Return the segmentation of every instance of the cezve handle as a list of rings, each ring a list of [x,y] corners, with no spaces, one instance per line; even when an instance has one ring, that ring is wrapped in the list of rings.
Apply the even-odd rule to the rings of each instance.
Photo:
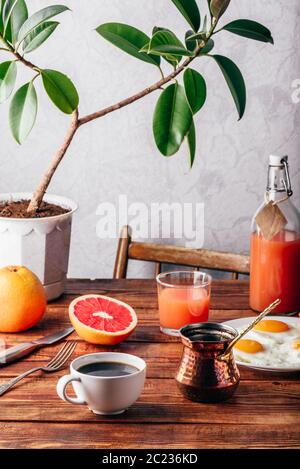
[[[219,357],[220,360],[226,359],[232,349],[239,340],[251,330],[269,313],[278,306],[281,302],[281,301],[282,300],[278,299],[271,304],[252,321],[245,329],[240,332],[239,333],[230,343],[226,349]]]
[[[27,343],[22,343],[15,346],[11,347],[4,351],[0,352],[0,367],[25,356],[29,354],[34,350],[39,347],[39,346],[40,345],[29,342]]]

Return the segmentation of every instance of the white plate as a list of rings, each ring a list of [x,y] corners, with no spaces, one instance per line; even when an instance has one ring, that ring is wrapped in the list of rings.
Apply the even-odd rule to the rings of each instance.
[[[237,365],[255,369],[259,370],[275,372],[300,372],[300,363],[289,367],[277,367],[256,365],[243,362],[236,359]],[[250,317],[246,318],[242,318],[228,321],[222,323],[232,327],[236,329],[245,328],[250,322],[254,320],[254,317]],[[267,316],[266,320],[267,319],[280,320],[292,326],[300,328],[300,318],[295,317],[279,316]]]

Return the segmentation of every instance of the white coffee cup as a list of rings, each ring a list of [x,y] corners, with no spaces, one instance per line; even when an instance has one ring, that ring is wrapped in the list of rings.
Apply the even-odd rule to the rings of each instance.
[[[115,415],[123,412],[133,404],[138,398],[143,390],[146,374],[146,365],[145,361],[138,357],[130,354],[109,352],[101,352],[82,356],[74,360],[70,365],[70,374],[64,376],[60,378],[57,384],[57,393],[60,398],[72,404],[86,404],[95,414],[108,415]],[[110,377],[95,376],[82,373],[78,370],[84,365],[90,364],[96,362],[115,362],[128,364],[137,368],[137,371],[127,375]],[[72,383],[72,385],[77,397],[69,397],[66,391],[68,383]]]

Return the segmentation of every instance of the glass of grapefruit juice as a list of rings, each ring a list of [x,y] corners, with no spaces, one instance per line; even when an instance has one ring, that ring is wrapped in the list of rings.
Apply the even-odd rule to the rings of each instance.
[[[208,321],[211,287],[211,276],[205,273],[196,271],[174,271],[159,274],[156,278],[157,282],[160,325],[160,331],[168,335],[179,336],[180,329],[187,324],[203,322]]]

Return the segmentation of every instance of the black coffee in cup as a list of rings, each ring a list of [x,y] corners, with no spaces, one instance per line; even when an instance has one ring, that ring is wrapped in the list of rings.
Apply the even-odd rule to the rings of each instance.
[[[80,373],[92,376],[107,377],[115,377],[126,376],[130,375],[139,371],[139,369],[131,364],[124,363],[118,362],[109,361],[105,362],[94,362],[83,365],[76,370]]]

